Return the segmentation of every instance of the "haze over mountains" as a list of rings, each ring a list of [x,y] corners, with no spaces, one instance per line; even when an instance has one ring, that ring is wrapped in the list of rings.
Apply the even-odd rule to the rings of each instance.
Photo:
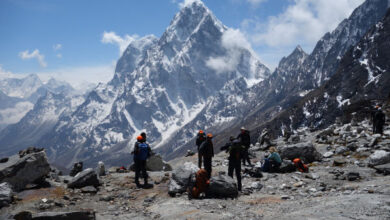
[[[256,138],[258,130],[266,126],[274,130],[275,135],[280,135],[284,129],[293,130],[301,126],[312,125],[318,127],[326,126],[342,113],[342,109],[356,100],[374,99],[379,90],[381,97],[387,96],[389,68],[387,61],[388,33],[380,29],[380,21],[385,15],[390,3],[386,0],[367,0],[334,30],[321,38],[312,53],[308,54],[298,46],[290,55],[282,59],[273,74],[262,64],[248,44],[242,41],[239,31],[224,26],[202,2],[196,1],[179,10],[161,37],[147,36],[131,43],[118,61],[113,79],[108,84],[100,84],[85,96],[73,96],[71,86],[51,80],[45,85],[32,75],[20,81],[0,81],[0,111],[14,107],[19,103],[32,103],[25,108],[28,112],[18,123],[8,126],[0,132],[0,143],[1,155],[10,155],[30,145],[46,148],[49,158],[58,165],[68,167],[76,161],[83,161],[87,164],[94,164],[101,160],[111,165],[129,164],[135,137],[142,131],[146,131],[151,145],[166,158],[172,159],[195,147],[192,140],[198,129],[205,129],[219,135],[215,141],[225,140],[228,135],[235,134],[240,126],[248,127]],[[322,105],[315,104],[315,100],[321,100]],[[372,51],[378,51],[379,59]],[[319,98],[328,96],[328,101]],[[289,110],[292,105],[298,110]],[[359,90],[364,83],[365,90]],[[275,123],[267,124],[272,119]]]

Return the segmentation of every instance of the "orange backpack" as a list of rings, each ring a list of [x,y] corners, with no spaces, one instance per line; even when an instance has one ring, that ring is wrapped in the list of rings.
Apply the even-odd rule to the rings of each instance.
[[[308,172],[308,168],[307,165],[303,164],[303,163],[300,158],[295,158],[293,161],[294,164],[300,172]]]
[[[200,194],[203,192],[205,192],[210,182],[209,183],[208,175],[207,171],[204,169],[200,169],[196,174],[196,181],[195,185],[192,189],[192,197],[195,198],[199,198]]]

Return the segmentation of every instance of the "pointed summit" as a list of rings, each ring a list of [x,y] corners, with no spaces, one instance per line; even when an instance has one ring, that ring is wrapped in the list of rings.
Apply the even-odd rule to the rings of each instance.
[[[162,38],[170,41],[175,39],[182,42],[187,40],[191,35],[202,29],[203,24],[213,24],[221,33],[225,28],[222,22],[217,19],[210,10],[206,7],[202,1],[198,0],[191,0],[184,2],[181,9],[175,16],[166,30]]]
[[[308,54],[302,49],[300,45],[298,45],[290,55],[286,57],[283,57],[279,64],[278,68],[280,69],[284,69],[289,68],[290,70],[292,66],[297,66],[302,64],[308,56]]]

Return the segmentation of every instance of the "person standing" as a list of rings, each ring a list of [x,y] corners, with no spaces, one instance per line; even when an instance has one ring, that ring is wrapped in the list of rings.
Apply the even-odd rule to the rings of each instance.
[[[235,171],[236,176],[237,180],[237,185],[238,191],[241,191],[242,187],[241,178],[241,158],[243,150],[243,146],[241,145],[240,141],[231,136],[230,138],[230,142],[228,143],[224,146],[220,148],[221,151],[225,150],[229,153],[228,162],[229,160],[228,169],[228,175],[233,178],[233,172]]]
[[[141,135],[137,137],[137,141],[135,144],[133,153],[134,153],[135,174],[135,182],[137,186],[137,187],[141,187],[140,183],[139,182],[139,178],[141,173],[144,180],[144,187],[148,187],[148,175],[146,169],[146,163],[147,159],[151,154],[151,149],[147,143],[146,142],[146,136],[145,134],[145,138]]]
[[[379,134],[383,134],[383,129],[385,122],[385,115],[380,107],[379,107],[374,116],[375,128],[375,133]]]
[[[213,136],[210,132],[208,135],[207,133],[206,140],[200,145],[199,152],[202,154],[203,158],[203,162],[204,168],[208,173],[208,178],[212,177],[211,176],[212,170],[212,157],[214,157],[214,153],[212,140]]]
[[[201,168],[202,168],[202,156],[199,150],[200,146],[206,139],[205,135],[203,131],[204,130],[199,130],[198,135],[197,133],[196,144],[198,152],[198,167]]]
[[[379,108],[379,106],[377,105],[373,108],[375,109],[371,112],[371,116],[373,125],[373,134],[377,133],[376,132],[376,126],[377,128],[376,120],[375,116]]]
[[[245,162],[247,162],[249,166],[252,166],[251,162],[249,158],[250,139],[250,136],[249,131],[248,131],[243,127],[241,127],[241,131],[240,133],[237,137],[238,141],[239,139],[241,143],[244,148],[242,158],[242,162],[245,167]]]

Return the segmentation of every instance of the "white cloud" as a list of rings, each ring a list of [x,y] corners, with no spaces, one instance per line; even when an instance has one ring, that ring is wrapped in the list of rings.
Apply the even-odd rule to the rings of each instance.
[[[46,64],[44,55],[40,54],[40,51],[37,49],[34,50],[34,51],[30,53],[29,50],[24,51],[19,53],[19,57],[24,60],[36,58],[34,59],[38,59],[37,60],[41,67],[47,67],[47,62]]]
[[[57,56],[56,57],[60,59],[62,58],[62,54],[60,53],[55,55]]]
[[[291,0],[289,6],[278,15],[268,17],[265,21],[261,21],[257,18],[253,17],[246,19],[241,22],[241,29],[245,34],[258,53],[264,63],[272,69],[276,67],[281,58],[291,53],[298,44],[302,46],[306,52],[310,53],[319,39],[327,32],[333,31],[341,21],[349,16],[355,8],[359,6],[365,0]]]
[[[257,45],[266,45],[272,47],[280,47],[300,44],[313,46],[325,33],[333,30],[344,19],[349,16],[354,9],[365,0],[335,0],[331,1],[327,0],[294,0],[294,3],[286,8],[284,12],[276,16],[269,17],[267,23],[258,22],[251,20],[246,20],[242,22],[242,28],[246,29],[251,36],[251,40]],[[247,28],[253,28],[256,30],[254,33]]]
[[[29,102],[18,102],[14,107],[0,110],[0,124],[13,124],[18,122],[21,118],[25,116],[27,112],[31,110],[33,107],[35,105]]]
[[[131,35],[133,36],[126,35],[123,37],[121,37],[114,32],[106,32],[106,30],[103,34],[102,40],[101,41],[102,43],[111,44],[117,45],[119,48],[120,56],[124,52],[129,44],[133,41],[139,39],[139,36],[137,35]]]
[[[222,38],[221,43],[223,47],[227,50],[227,55],[222,57],[211,57],[206,61],[206,65],[218,73],[233,71],[235,70],[240,61],[240,54],[241,56],[240,48],[245,49],[252,50],[250,44],[245,37],[239,30],[235,29],[229,29],[224,32]]]
[[[62,45],[60,44],[56,44],[54,45],[53,46],[53,50],[56,51],[62,49]]]

